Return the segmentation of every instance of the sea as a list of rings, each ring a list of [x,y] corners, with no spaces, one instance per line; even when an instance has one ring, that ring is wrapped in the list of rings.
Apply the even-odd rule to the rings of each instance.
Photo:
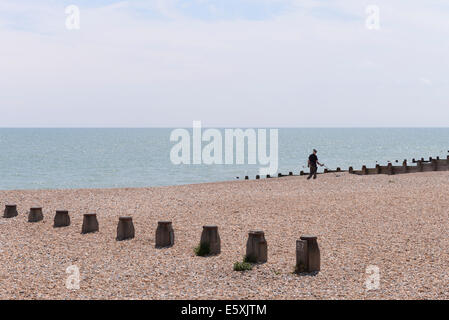
[[[193,151],[190,152],[190,163],[175,164],[171,156],[172,150],[179,141],[171,141],[170,137],[175,128],[0,128],[0,190],[38,189],[99,188],[143,187],[176,185],[235,180],[246,175],[253,180],[262,166],[258,157],[256,164],[249,164],[246,153],[243,164],[219,164],[193,163]],[[353,167],[358,170],[363,164],[373,168],[377,163],[386,165],[389,161],[402,163],[403,159],[437,157],[447,158],[449,147],[449,128],[278,128],[277,133],[277,147],[278,172],[286,174],[292,170],[296,175],[301,170],[307,171],[307,158],[314,148],[318,150],[318,159],[329,169]],[[269,140],[270,128],[267,128],[267,155],[272,142]],[[192,128],[186,129],[192,136],[190,147],[194,146]],[[200,146],[202,151],[209,142],[203,141]],[[222,133],[224,146],[225,133],[223,128],[218,130]],[[226,150],[223,146],[222,157],[224,162]]]

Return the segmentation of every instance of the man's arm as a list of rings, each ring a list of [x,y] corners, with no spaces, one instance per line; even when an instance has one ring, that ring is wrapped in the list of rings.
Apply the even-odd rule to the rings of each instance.
[[[324,164],[321,164],[321,163],[317,161],[317,164],[321,166],[324,166]]]

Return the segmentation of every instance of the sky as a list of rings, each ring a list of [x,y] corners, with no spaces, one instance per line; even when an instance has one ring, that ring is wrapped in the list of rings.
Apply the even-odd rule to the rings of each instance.
[[[205,127],[449,127],[449,4],[448,0],[314,0],[132,0],[128,1],[98,0],[0,0],[0,127],[190,127],[195,119]],[[71,4],[79,8],[79,29],[67,29],[65,8]],[[372,22],[369,6],[378,8],[378,29],[368,28],[367,21]]]

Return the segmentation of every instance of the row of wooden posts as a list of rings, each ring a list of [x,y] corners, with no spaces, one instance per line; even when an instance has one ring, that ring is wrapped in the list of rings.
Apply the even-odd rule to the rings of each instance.
[[[324,169],[324,173],[337,172],[344,172],[339,166],[336,170]],[[278,173],[277,177],[294,176],[295,176],[294,172],[291,171],[286,174]],[[260,175],[256,175],[254,179],[258,180],[262,177]],[[303,171],[300,171],[299,175],[302,176],[307,174]],[[266,178],[272,178],[272,176],[268,174],[267,173]],[[245,181],[246,180],[249,180],[249,176],[244,176]]]
[[[296,242],[296,270],[298,273],[303,272],[318,272],[320,269],[320,251],[318,245],[316,236],[302,236]],[[246,256],[249,261],[256,263],[265,263],[268,259],[268,247],[263,231],[255,230],[257,231],[249,231],[248,238],[246,245]],[[203,227],[200,240],[200,244],[205,245],[209,248],[209,255],[218,255],[221,251],[221,242],[218,230],[218,226],[208,225]],[[175,241],[174,232],[171,221],[159,221],[156,231],[156,248],[165,248],[173,246]],[[119,241],[131,239],[135,237],[135,231],[132,219],[130,216],[119,217],[116,240]],[[81,230],[82,234],[90,233],[99,231],[99,224],[95,213],[88,213],[83,215],[83,222]],[[70,225],[70,218],[68,210],[56,210],[53,227],[56,228],[65,227]],[[42,221],[44,217],[42,207],[32,207],[29,212],[27,221],[32,223]],[[17,205],[6,203],[3,218],[12,218],[18,216]]]
[[[449,171],[449,156],[447,156],[447,159],[441,159],[438,157],[434,160],[431,156],[428,161],[423,158],[419,160],[412,159],[412,163],[417,165],[409,166],[406,159],[402,162],[402,165],[396,166],[389,162],[387,166],[381,166],[377,164],[374,168],[367,168],[367,166],[363,165],[361,170],[355,171],[351,166],[349,169],[349,173],[361,175],[378,174],[385,174],[390,175],[408,173],[424,172],[437,171]]]
[[[386,174],[391,175],[405,173],[423,172],[436,171],[449,171],[449,156],[447,156],[447,159],[440,159],[440,157],[436,157],[435,159],[431,157],[427,160],[421,158],[420,160],[412,159],[412,163],[417,164],[413,166],[408,166],[406,158],[403,162],[401,166],[394,166],[391,162],[386,166],[382,166],[377,164],[375,168],[369,168],[365,165],[363,165],[361,170],[354,170],[352,166],[347,170],[343,170],[338,166],[335,171],[327,168],[324,169],[324,173],[333,173],[348,172],[352,174],[364,175],[373,174]],[[277,177],[294,176],[294,172],[291,171],[287,174],[278,173]],[[309,174],[303,171],[299,171],[299,176],[303,176]],[[256,174],[255,179],[259,179],[262,177]],[[244,176],[244,180],[249,180],[249,176]],[[269,175],[266,175],[266,178],[273,178]]]

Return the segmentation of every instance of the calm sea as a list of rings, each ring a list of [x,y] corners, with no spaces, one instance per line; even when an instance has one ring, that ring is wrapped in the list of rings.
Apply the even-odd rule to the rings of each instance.
[[[172,129],[8,129],[0,129],[0,190],[10,189],[100,188],[158,186],[232,180],[237,176],[250,175],[252,179],[258,173],[259,165],[174,165],[170,160],[170,150],[175,143],[169,139]],[[346,169],[350,166],[360,168],[363,164],[374,166],[376,162],[383,163],[390,161],[433,156],[446,157],[449,147],[449,128],[390,129],[330,128],[315,128],[311,129],[279,129],[279,172],[298,171],[304,169],[307,157],[313,148],[318,149],[318,157],[330,170],[339,166]]]

